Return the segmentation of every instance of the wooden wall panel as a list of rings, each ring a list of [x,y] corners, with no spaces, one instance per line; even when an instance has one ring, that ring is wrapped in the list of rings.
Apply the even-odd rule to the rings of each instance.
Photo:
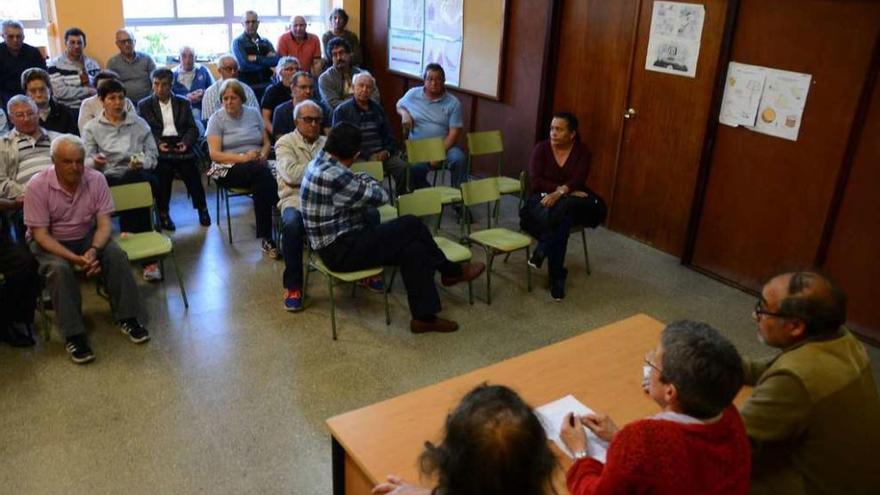
[[[873,291],[876,281],[880,279],[880,183],[880,84],[875,82],[865,124],[860,134],[859,143],[831,240],[825,268],[849,295],[849,322],[863,334],[880,343],[880,306]]]
[[[714,147],[705,199],[694,248],[694,266],[740,285],[757,289],[763,279],[785,269],[811,266],[817,259],[821,236],[844,155],[880,25],[880,2],[798,0],[742,0],[731,55],[735,61],[812,74],[813,84],[809,94],[798,141],[793,142],[760,134],[743,129],[720,126]]]
[[[616,166],[618,146],[624,120],[621,115],[625,111],[631,61],[639,0],[618,0],[611,2],[604,0],[571,0],[563,2],[561,29],[559,35],[559,67],[554,87],[553,111],[572,111],[578,116],[581,126],[581,139],[592,152],[592,165],[587,184],[611,205]],[[549,122],[545,122],[540,138],[546,138],[549,132]]]

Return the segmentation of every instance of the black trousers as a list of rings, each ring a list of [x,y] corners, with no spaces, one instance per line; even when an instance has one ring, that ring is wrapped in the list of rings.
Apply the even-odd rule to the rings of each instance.
[[[347,233],[337,239],[330,245],[318,251],[326,266],[335,271],[355,271],[378,266],[399,266],[407,294],[410,311],[413,318],[419,319],[439,313],[441,307],[440,300],[434,281],[435,270],[446,276],[455,276],[461,273],[461,266],[449,261],[437,246],[428,228],[415,216],[408,215],[374,226],[368,226],[363,229]]]
[[[195,155],[191,154],[178,155],[172,154],[160,154],[156,172],[159,184],[157,202],[157,208],[159,213],[168,214],[174,176],[178,173],[185,185],[191,199],[193,208],[201,210],[207,208],[205,193],[198,168]]]
[[[220,186],[228,188],[249,188],[253,196],[256,221],[256,232],[258,238],[270,239],[272,235],[272,207],[279,201],[276,181],[268,167],[258,163],[241,163],[233,166],[229,169],[226,176],[218,179],[217,182]]]
[[[137,170],[128,169],[121,176],[115,175],[111,176],[105,175],[108,185],[113,186],[141,182],[149,182],[154,200],[158,198],[159,190],[159,184],[158,177],[153,172],[141,169]],[[150,215],[151,213],[149,208],[144,208],[125,211],[119,214],[120,230],[124,232],[138,233],[152,230],[152,225]]]
[[[4,236],[0,236],[0,271],[3,275],[5,280],[0,286],[0,332],[11,322],[32,324],[36,302],[41,286],[37,261],[25,245],[13,243]]]

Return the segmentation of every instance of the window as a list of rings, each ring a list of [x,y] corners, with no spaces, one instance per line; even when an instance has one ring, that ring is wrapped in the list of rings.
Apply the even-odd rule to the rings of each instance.
[[[14,1],[6,1],[0,2],[0,19],[14,19],[20,21],[24,26],[25,42],[33,46],[48,46],[48,38],[46,30],[45,9],[42,0],[16,0]]]
[[[151,55],[158,64],[176,63],[180,47],[187,45],[192,46],[199,61],[213,60],[218,55],[230,52],[232,40],[243,32],[241,17],[246,10],[255,10],[260,16],[259,34],[275,45],[279,37],[288,29],[289,19],[291,15],[303,15],[309,24],[308,31],[320,37],[325,30],[326,17],[331,7],[331,0],[122,0],[126,26],[131,29],[138,41],[137,49]]]

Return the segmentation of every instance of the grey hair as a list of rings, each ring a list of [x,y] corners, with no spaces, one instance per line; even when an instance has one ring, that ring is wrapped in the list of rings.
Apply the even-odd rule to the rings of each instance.
[[[26,95],[22,94],[18,94],[9,99],[7,103],[6,110],[7,115],[12,115],[12,107],[21,104],[28,104],[36,111],[38,108],[36,104],[33,99]]]
[[[114,36],[119,34],[120,33],[125,33],[133,40],[131,41],[136,41],[136,37],[133,35],[131,31],[125,28],[120,28],[115,31]]]
[[[224,60],[231,60],[236,63],[235,64],[237,69],[239,66],[237,59],[231,54],[222,54],[224,55],[220,55],[216,60],[215,63],[218,67],[222,64]]]
[[[291,56],[283,56],[279,58],[279,59],[276,65],[276,69],[280,71],[284,67],[288,65],[296,65],[298,69],[301,65],[297,57]]]
[[[701,419],[707,419],[716,416],[729,406],[743,384],[744,374],[741,357],[734,346],[716,330],[708,324],[689,320],[681,320],[669,324],[663,331],[660,338],[663,353],[660,376],[661,382],[673,384],[678,392],[678,400],[683,413]]]
[[[371,81],[373,87],[376,88],[376,81],[374,77],[367,71],[361,71],[353,76],[352,81],[352,85],[357,83],[358,79],[367,78]]]
[[[85,155],[85,148],[82,139],[78,136],[71,134],[63,134],[53,139],[50,146],[50,155],[54,161],[59,147],[63,144],[69,144],[76,147]]]
[[[192,55],[195,55],[195,51],[194,50],[191,46],[187,45],[182,45],[177,53],[181,54],[186,50],[188,50],[194,54]]]
[[[24,26],[20,21],[13,19],[4,19],[0,24],[0,30],[4,31],[8,28],[12,28],[13,27],[18,29],[24,31]]]
[[[293,112],[294,119],[298,119],[302,110],[307,107],[311,107],[317,109],[319,117],[323,117],[323,111],[321,107],[315,102],[309,99],[307,99],[295,105]]]
[[[253,10],[248,10],[243,13],[243,14],[241,19],[243,23],[246,20],[248,15],[252,15],[256,17],[259,21],[259,16],[257,12]]]

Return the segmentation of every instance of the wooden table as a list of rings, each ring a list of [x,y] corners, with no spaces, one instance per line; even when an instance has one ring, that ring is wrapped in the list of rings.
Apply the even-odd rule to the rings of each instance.
[[[331,418],[327,421],[332,437],[332,454],[334,494],[365,495],[388,474],[396,474],[411,482],[420,481],[416,462],[426,440],[439,442],[446,416],[467,392],[482,382],[505,385],[515,389],[533,408],[570,394],[594,410],[608,413],[620,426],[659,411],[658,407],[641,389],[645,353],[654,348],[664,324],[645,315],[640,314],[563,341],[406,394]],[[558,470],[555,483],[560,494],[568,494],[564,486],[564,472]],[[571,460],[559,453],[562,467],[567,469]]]

